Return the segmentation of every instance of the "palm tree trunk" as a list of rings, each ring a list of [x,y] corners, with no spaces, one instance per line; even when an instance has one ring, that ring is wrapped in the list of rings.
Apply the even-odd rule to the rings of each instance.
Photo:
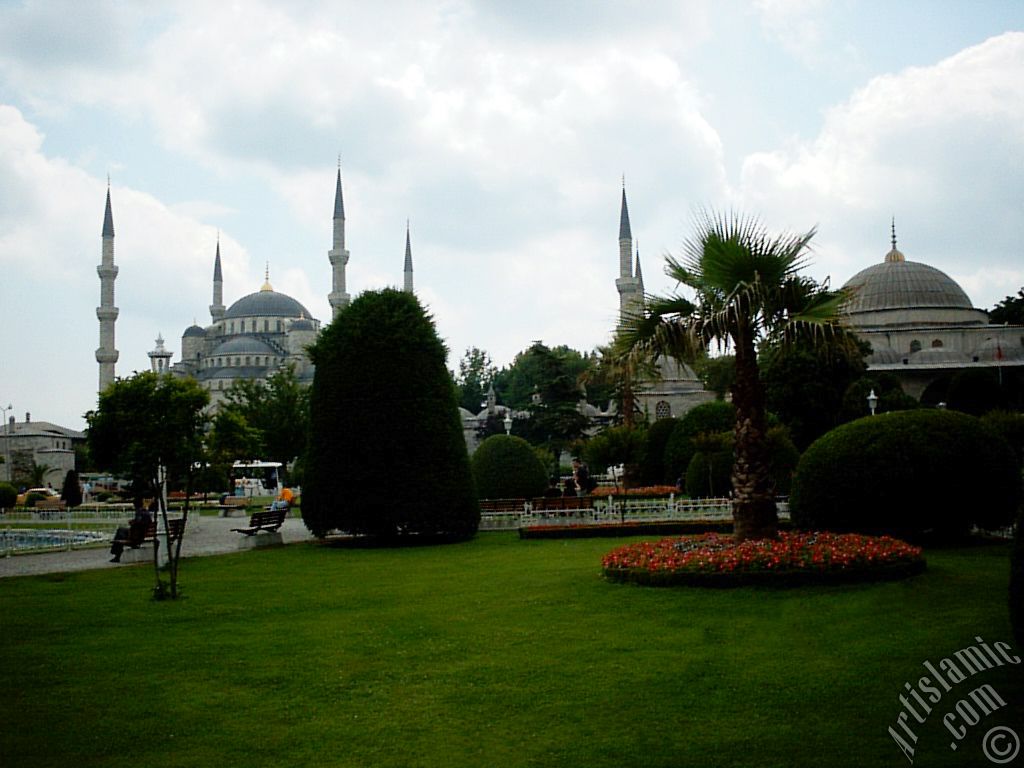
[[[778,518],[769,469],[766,421],[764,397],[751,329],[742,327],[733,336],[736,343],[736,379],[733,391],[733,401],[736,408],[735,441],[735,457],[732,476],[734,495],[733,504],[734,536],[737,541],[752,539],[776,538],[778,534]]]

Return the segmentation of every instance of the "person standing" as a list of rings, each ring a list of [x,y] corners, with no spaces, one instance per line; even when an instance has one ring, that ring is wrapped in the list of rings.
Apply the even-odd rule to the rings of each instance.
[[[572,461],[573,471],[573,478],[575,482],[577,496],[580,497],[587,495],[593,488],[593,482],[587,464],[578,457],[574,457]]]

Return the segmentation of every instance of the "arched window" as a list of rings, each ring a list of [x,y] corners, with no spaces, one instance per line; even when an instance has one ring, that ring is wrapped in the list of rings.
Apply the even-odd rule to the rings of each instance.
[[[229,331],[230,333],[234,333],[234,321],[231,321],[230,324]]]
[[[269,320],[265,319],[264,318],[263,325],[263,329],[264,333],[270,332],[269,331]]]
[[[910,346],[910,353],[915,353],[920,351],[922,347],[921,342],[915,339],[911,341]]]
[[[245,360],[245,364],[248,368],[249,367],[251,366],[251,358],[250,356],[246,356]]]
[[[941,348],[944,346],[942,340],[938,339],[934,339],[931,343],[931,347],[934,348]]]
[[[655,414],[657,420],[671,418],[671,405],[666,401],[663,400],[656,403]]]
[[[277,322],[277,332],[279,333],[283,331],[283,321],[279,320]]]

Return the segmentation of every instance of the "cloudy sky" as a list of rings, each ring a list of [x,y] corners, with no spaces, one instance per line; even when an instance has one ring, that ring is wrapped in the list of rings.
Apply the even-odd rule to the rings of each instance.
[[[951,274],[979,307],[988,308],[1024,284],[1024,6],[1018,1],[881,0],[688,0],[629,2],[533,0],[207,2],[0,1],[0,406],[79,429],[96,398],[100,238],[108,173],[116,228],[118,376],[145,369],[158,332],[178,356],[181,332],[194,321],[208,324],[214,249],[220,232],[226,304],[259,289],[268,263],[271,283],[327,322],[334,179],[340,154],[346,198],[349,292],[401,284],[406,220],[410,219],[417,292],[433,313],[454,367],[467,346],[479,346],[501,366],[536,339],[586,350],[608,341],[617,313],[618,214],[623,175],[648,291],[670,291],[662,260],[688,235],[695,205],[757,214],[771,230],[805,230],[818,225],[813,276],[839,284],[885,255],[893,215],[902,252]]]

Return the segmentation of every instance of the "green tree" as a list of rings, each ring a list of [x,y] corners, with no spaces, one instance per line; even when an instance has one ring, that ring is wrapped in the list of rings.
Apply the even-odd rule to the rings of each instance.
[[[538,342],[530,350],[532,366],[537,372],[539,384],[526,410],[531,414],[529,419],[520,421],[523,435],[530,443],[543,446],[558,456],[572,444],[582,438],[589,419],[577,410],[582,394],[578,379],[579,375],[563,354],[549,349]]]
[[[645,458],[647,429],[623,425],[607,428],[587,441],[583,451],[584,458],[593,473],[602,473],[608,466],[624,465],[625,475],[623,479],[624,486],[631,487],[637,484],[641,473],[640,468]]]
[[[516,410],[526,410],[532,402],[535,393],[542,392],[551,385],[552,378],[564,376],[573,382],[578,382],[583,374],[597,363],[597,354],[583,354],[564,345],[549,348],[537,340],[526,350],[517,355],[510,366],[497,372],[493,379],[498,401]],[[599,384],[594,384],[592,388],[588,388],[588,399],[603,408],[610,396],[610,390]],[[557,365],[552,364],[552,358],[558,361]]]
[[[904,393],[897,377],[891,374],[884,373],[865,376],[850,384],[844,394],[839,418],[840,424],[870,415],[868,400],[869,394],[873,391],[878,399],[876,407],[876,414],[915,409],[921,406],[913,397]]]
[[[759,362],[762,380],[764,384],[767,408],[774,413],[789,427],[794,443],[802,450],[819,437],[842,423],[843,398],[849,386],[863,376],[867,369],[862,357],[870,351],[870,347],[848,332],[834,334],[819,344],[805,343],[775,345],[762,350]]]
[[[452,380],[446,365],[446,352],[431,319],[414,295],[390,289],[363,293],[339,314],[309,351],[316,368],[311,394],[311,425],[309,447],[306,453],[302,511],[305,524],[318,538],[335,529],[387,539],[404,535],[458,539],[474,536],[479,523],[479,510]]]
[[[205,409],[209,402],[209,396],[194,379],[144,372],[128,378],[118,379],[100,394],[98,408],[86,414],[90,453],[97,464],[113,474],[129,479],[136,506],[141,505],[143,497],[150,496],[159,499],[159,513],[167,530],[167,510],[159,490],[160,467],[164,467],[173,484],[182,484],[186,493],[183,515],[187,523],[195,466],[203,461],[203,437],[207,419]],[[169,595],[177,598],[177,583],[181,538],[172,549],[169,539],[164,542],[170,574]],[[164,595],[156,554],[154,550],[155,594]]]
[[[230,412],[240,417],[252,431],[248,435],[259,438],[251,445],[237,429],[242,422],[220,425],[233,430],[232,436],[219,441],[224,445],[231,439],[239,440],[237,448],[247,447],[257,452],[234,457],[238,459],[258,458],[270,461],[279,461],[286,466],[295,461],[304,449],[308,438],[309,416],[309,390],[298,381],[294,367],[289,365],[270,375],[264,383],[258,380],[238,380],[226,391],[220,412]]]
[[[35,463],[34,460],[30,470],[30,485],[33,487],[43,487],[46,483],[46,476],[55,470],[53,466],[43,463]]]
[[[496,374],[497,370],[487,352],[475,347],[465,349],[465,353],[459,364],[459,370],[455,378],[460,408],[461,407],[475,414],[479,413],[486,398],[487,392]]]
[[[77,472],[73,468],[66,473],[62,487],[61,498],[69,508],[74,508],[82,505],[82,489]]]
[[[717,400],[724,400],[726,396],[731,390],[736,377],[735,362],[735,356],[730,354],[711,356],[707,354],[702,354],[695,361],[693,365],[694,372],[698,375],[705,389],[714,392]]]
[[[1008,296],[998,303],[988,312],[991,323],[998,324],[1024,325],[1024,288],[1021,288],[1016,296]]]
[[[617,421],[629,429],[634,428],[638,418],[643,417],[636,396],[636,390],[641,381],[653,381],[660,375],[658,368],[649,361],[645,361],[630,357],[615,356],[614,345],[599,347],[592,359],[593,364],[581,374],[580,381],[586,388],[588,393],[596,391],[607,393],[617,406]]]
[[[651,299],[645,311],[628,321],[620,353],[648,358],[655,353],[693,360],[713,342],[734,352],[736,359],[736,378],[732,392],[736,409],[735,436],[735,459],[733,473],[735,535],[738,540],[777,537],[778,520],[769,464],[765,399],[757,357],[758,344],[790,340],[799,329],[812,329],[831,334],[844,294],[826,289],[799,273],[807,262],[809,245],[816,230],[798,235],[771,236],[758,221],[734,214],[725,216],[704,211],[698,215],[696,233],[684,242],[683,259],[667,258],[666,273],[680,285],[690,287],[697,295],[694,303],[679,295]]]

